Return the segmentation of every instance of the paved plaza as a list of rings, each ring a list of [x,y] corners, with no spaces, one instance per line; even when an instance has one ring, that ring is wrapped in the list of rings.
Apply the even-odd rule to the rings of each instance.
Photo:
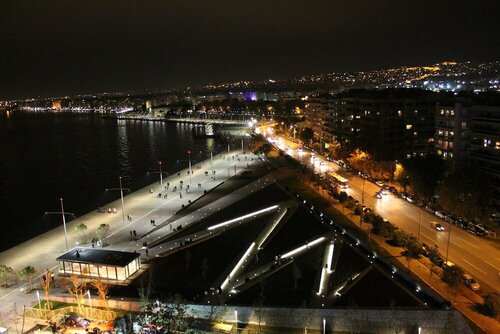
[[[120,199],[105,205],[103,214],[96,210],[66,223],[69,249],[79,246],[84,247],[91,247],[91,243],[99,224],[109,224],[110,232],[104,239],[103,245],[108,249],[140,253],[144,261],[160,250],[159,247],[151,249],[151,253],[146,254],[143,243],[164,237],[170,233],[180,224],[188,225],[200,216],[196,213],[184,215],[179,222],[170,218],[183,209],[187,211],[188,205],[222,184],[228,179],[251,165],[259,162],[258,157],[250,153],[246,154],[239,150],[219,154],[214,157],[193,165],[191,176],[188,168],[180,171],[150,185],[136,191],[124,197],[125,221],[123,221],[122,208]],[[67,252],[66,251],[63,225],[5,251],[0,254],[0,263],[13,268],[16,272],[27,266],[34,266],[38,274],[32,281],[37,283],[45,269],[56,270],[56,258]],[[21,314],[23,305],[33,305],[37,300],[36,293],[25,293],[26,283],[19,283],[9,288],[1,288],[0,293],[0,326],[6,326],[13,329],[19,325],[13,322],[20,319],[15,315]],[[75,227],[83,222],[87,227],[87,244],[81,244],[81,234],[75,231]],[[107,213],[109,208],[117,208],[117,213]],[[136,231],[137,239],[131,238],[131,231]],[[97,243],[94,247],[103,247]],[[236,193],[235,198],[242,198]]]

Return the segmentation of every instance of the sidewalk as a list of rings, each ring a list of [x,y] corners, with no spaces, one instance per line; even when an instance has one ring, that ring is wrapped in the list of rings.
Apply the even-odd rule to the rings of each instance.
[[[482,315],[473,309],[474,305],[483,303],[483,298],[478,295],[464,286],[461,286],[456,293],[444,282],[440,279],[439,274],[433,273],[431,278],[430,271],[432,267],[429,260],[423,256],[418,260],[411,260],[409,271],[429,288],[446,300],[450,300],[453,306],[485,333],[500,333],[500,323],[495,319]],[[354,224],[358,228],[370,236],[370,239],[376,242],[378,246],[390,253],[394,258],[398,259],[399,266],[408,270],[406,259],[400,255],[404,250],[398,247],[394,247],[386,243],[384,239],[378,236],[371,234],[371,225],[366,223],[359,225],[360,216],[352,214],[352,210],[344,208],[342,204],[336,203],[331,203],[334,207]],[[315,189],[311,182],[305,182],[309,187],[328,200],[328,195],[325,195]]]
[[[246,168],[248,164],[253,164],[259,162],[257,156],[250,154],[244,154],[239,150],[213,156],[213,167],[210,158],[192,166],[193,173],[190,178],[187,168],[163,179],[163,187],[157,182],[134,192],[124,198],[125,217],[130,214],[133,220],[122,222],[121,199],[108,204],[105,208],[118,208],[118,213],[100,213],[96,211],[88,213],[66,224],[68,237],[68,244],[70,249],[76,246],[91,247],[90,240],[94,237],[97,227],[101,224],[109,224],[110,232],[105,239],[108,249],[140,252],[143,259],[148,258],[142,249],[142,240],[135,241],[130,239],[130,231],[135,230],[139,237],[144,236],[170,218],[184,206],[204,195],[204,191],[212,189]],[[56,269],[56,258],[66,252],[63,225],[12,248],[0,253],[0,263],[13,268],[16,273],[26,266],[34,266],[37,271],[37,276],[33,278],[34,285],[38,285],[41,276],[46,269]],[[0,326],[15,330],[16,315],[22,314],[22,305],[32,305],[38,301],[35,292],[25,294],[26,283],[18,283],[11,287],[0,289]],[[81,243],[81,235],[75,231],[75,227],[82,223],[87,226],[87,232],[86,243]],[[185,191],[189,184],[190,192]],[[177,187],[177,191],[173,191],[173,187]],[[169,233],[166,228],[162,232]],[[168,183],[168,190],[164,190]],[[152,225],[151,220],[157,222]],[[166,193],[168,198],[163,198]]]

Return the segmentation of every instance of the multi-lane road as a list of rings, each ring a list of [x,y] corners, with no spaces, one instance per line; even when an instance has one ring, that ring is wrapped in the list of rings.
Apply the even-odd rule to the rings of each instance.
[[[473,235],[457,227],[413,204],[391,193],[386,194],[380,199],[376,198],[375,193],[379,191],[380,187],[369,181],[351,173],[332,162],[327,161],[324,156],[315,155],[314,161],[316,170],[321,172],[327,169],[333,171],[349,180],[349,188],[345,189],[348,194],[373,210],[378,214],[403,230],[412,234],[419,237],[420,241],[430,246],[437,245],[444,258],[448,255],[448,260],[458,265],[471,274],[483,284],[487,285],[495,291],[500,291],[500,243],[496,240],[481,238]],[[311,153],[304,148],[301,154],[296,150],[301,146],[283,137],[275,136],[280,141],[275,144],[285,150],[289,147],[288,153],[303,163],[308,165],[312,163]],[[430,223],[435,222],[445,227],[445,231],[437,231]]]

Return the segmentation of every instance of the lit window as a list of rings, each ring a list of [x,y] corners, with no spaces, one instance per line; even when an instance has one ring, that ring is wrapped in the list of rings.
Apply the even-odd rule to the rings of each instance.
[[[412,129],[412,124],[407,124],[406,127],[407,131],[408,130]]]
[[[398,116],[402,116],[402,111],[400,110],[397,111]]]

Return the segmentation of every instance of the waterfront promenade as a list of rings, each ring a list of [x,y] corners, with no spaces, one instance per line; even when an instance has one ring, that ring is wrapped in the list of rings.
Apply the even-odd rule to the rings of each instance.
[[[258,157],[250,153],[245,154],[240,150],[222,153],[192,166],[193,173],[190,178],[188,167],[163,179],[163,187],[159,180],[124,197],[125,215],[125,223],[122,218],[121,200],[119,199],[105,206],[106,213],[90,212],[67,223],[68,244],[70,249],[77,246],[91,247],[90,240],[95,237],[97,228],[101,223],[110,225],[110,231],[105,240],[106,249],[129,251],[137,251],[145,261],[151,254],[147,255],[142,247],[144,240],[151,240],[148,236],[158,237],[169,233],[170,228],[160,228],[167,226],[166,222],[181,209],[202,196],[207,192],[221,184],[250,165],[258,162]],[[64,231],[62,225],[12,248],[0,253],[0,263],[13,268],[16,273],[26,266],[34,266],[38,273],[32,282],[39,286],[40,277],[45,269],[56,269],[56,258],[66,252]],[[0,326],[14,329],[23,305],[33,305],[38,301],[35,292],[25,294],[26,283],[19,283],[11,287],[0,289]],[[81,234],[76,231],[75,227],[83,222],[87,227],[86,243],[81,245]],[[130,233],[134,229],[139,237],[137,241],[131,240]],[[107,213],[107,208],[116,208],[118,213]],[[155,220],[155,226],[151,225],[151,220]],[[127,220],[127,215],[131,215],[131,220]],[[186,192],[187,185],[191,190]],[[173,187],[177,187],[177,191],[173,191]]]

